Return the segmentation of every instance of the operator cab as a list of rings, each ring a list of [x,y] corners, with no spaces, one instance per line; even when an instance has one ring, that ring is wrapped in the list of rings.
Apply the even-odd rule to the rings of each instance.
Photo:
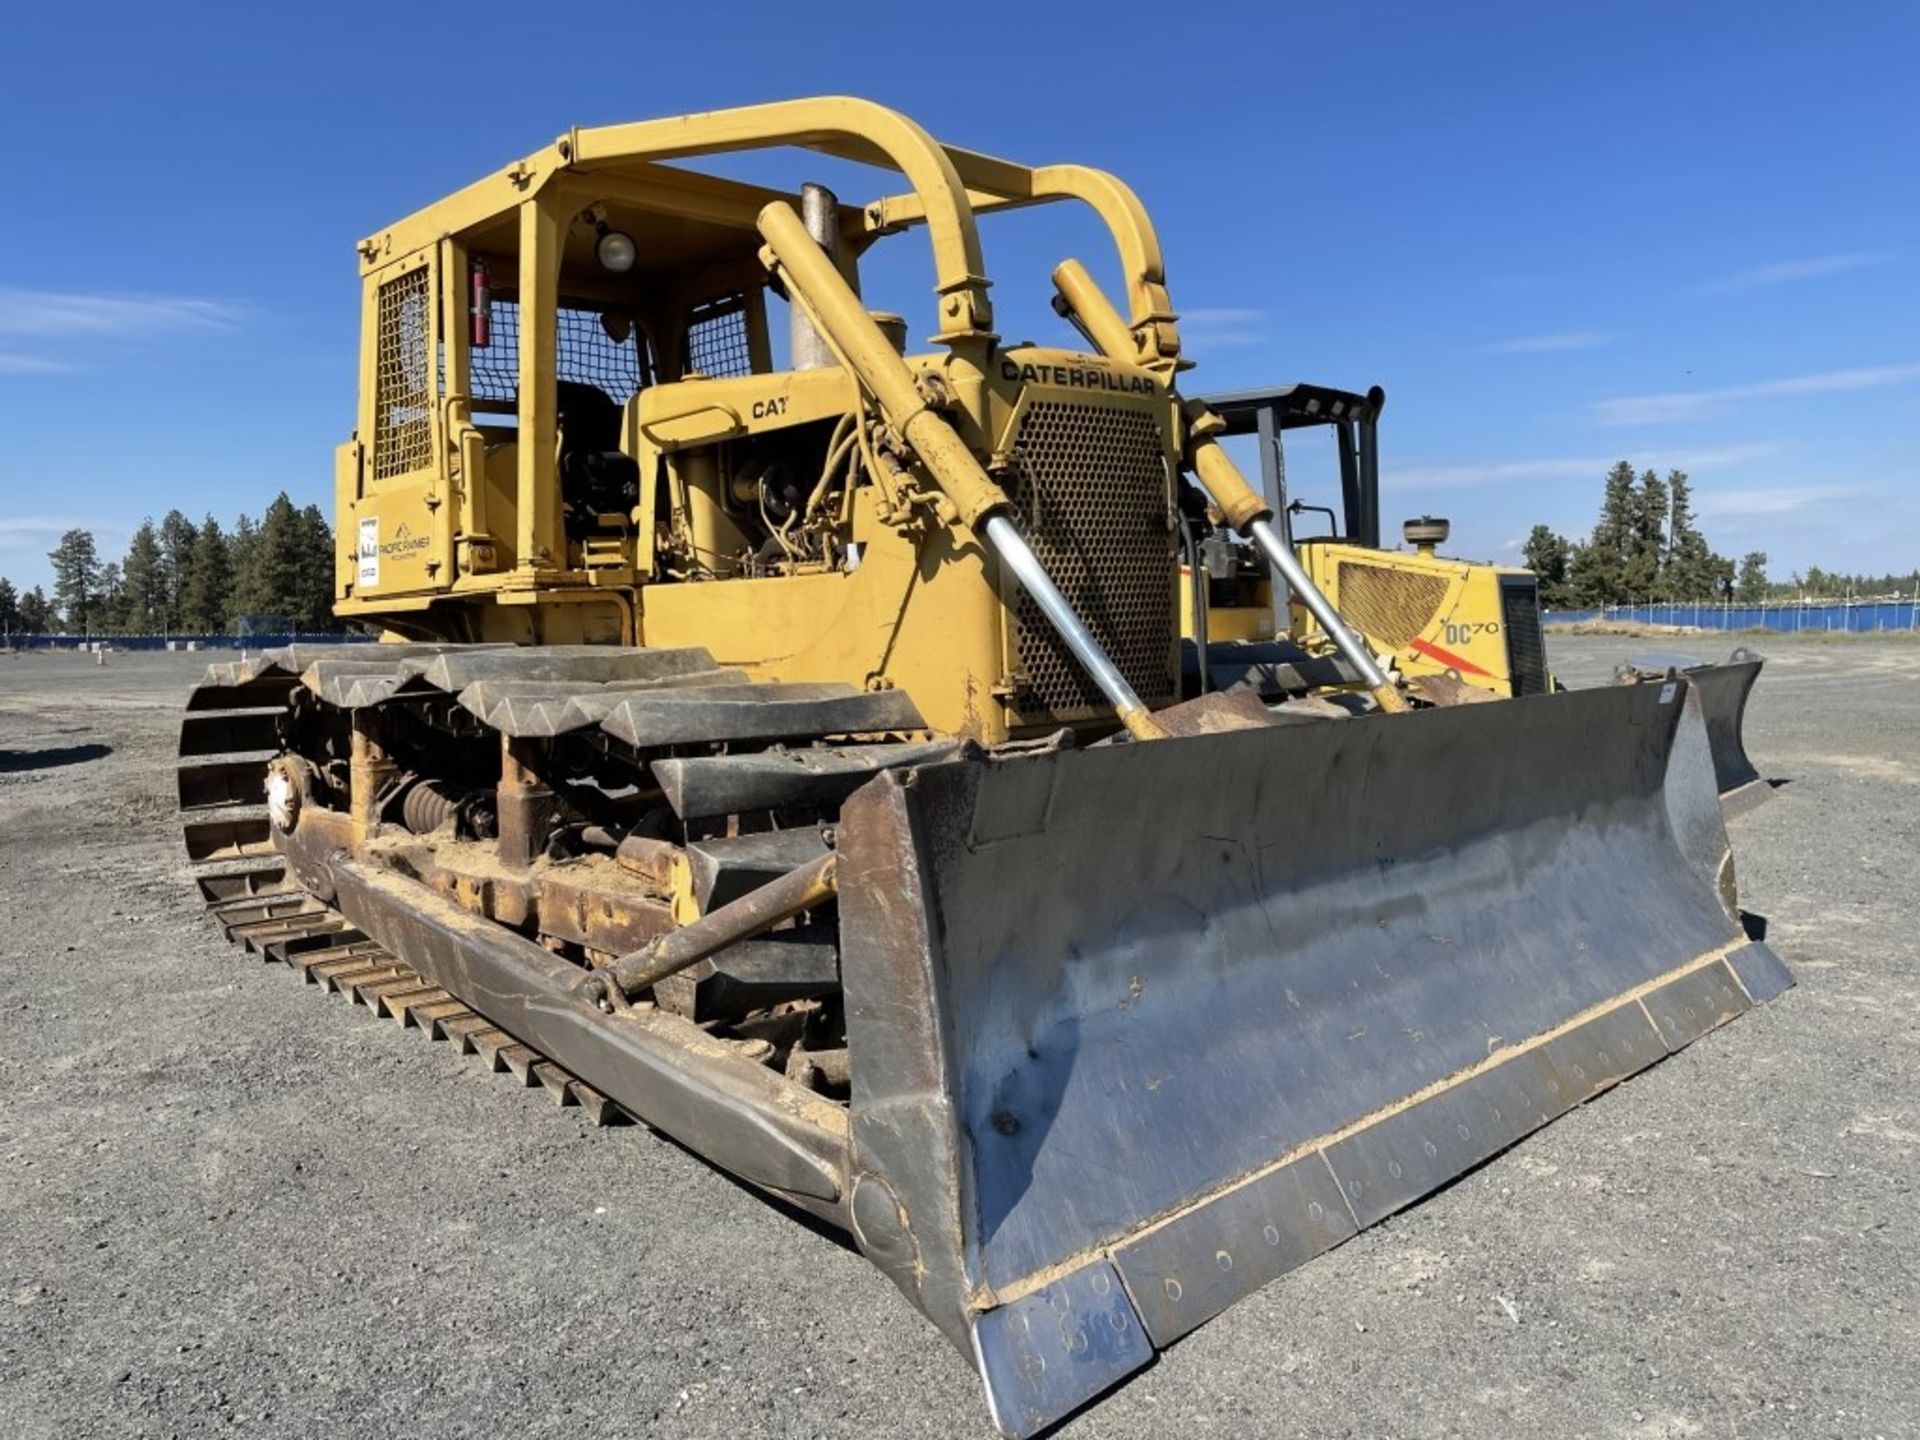
[[[1385,389],[1376,385],[1363,394],[1315,385],[1297,384],[1210,395],[1203,400],[1224,423],[1226,436],[1258,436],[1262,488],[1289,541],[1297,546],[1329,541],[1380,548],[1378,421],[1385,405]],[[1341,511],[1289,497],[1283,436],[1287,430],[1330,428],[1336,445],[1341,494]],[[1313,513],[1326,515],[1328,534],[1297,534],[1300,516]]]

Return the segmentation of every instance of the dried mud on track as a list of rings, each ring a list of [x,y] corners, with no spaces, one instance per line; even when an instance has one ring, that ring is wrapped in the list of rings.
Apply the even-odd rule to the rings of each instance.
[[[457,1055],[229,949],[200,916],[180,871],[171,786],[177,710],[202,657],[120,655],[104,670],[73,656],[0,656],[0,1436],[988,1436],[984,1407],[970,1369],[867,1263],[640,1127],[601,1131]],[[1800,987],[1539,1133],[1441,1194],[1233,1308],[1059,1434],[1107,1437],[1223,1433],[1318,1436],[1909,1436],[1920,1432],[1920,1200],[1920,952],[1914,914],[1920,834],[1920,644],[1905,638],[1751,640],[1770,658],[1749,710],[1748,744],[1763,774],[1790,782],[1733,827],[1743,894]],[[1553,635],[1551,659],[1570,683],[1596,683],[1645,641]]]

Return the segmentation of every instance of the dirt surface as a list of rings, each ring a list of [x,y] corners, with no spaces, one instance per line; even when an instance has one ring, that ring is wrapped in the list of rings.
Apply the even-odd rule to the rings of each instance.
[[[177,704],[200,667],[195,656],[117,656],[105,670],[72,656],[0,657],[0,1436],[699,1436],[990,1435],[972,1371],[868,1263],[640,1127],[601,1131],[452,1052],[229,950],[198,914],[180,868],[170,794]],[[1920,642],[1785,637],[1756,643],[1770,658],[1749,712],[1748,743],[1777,797],[1734,823],[1744,904],[1764,916],[1800,987],[1536,1135],[1458,1184],[1238,1305],[1059,1433],[1077,1438],[1232,1433],[1314,1436],[1909,1436],[1920,1432],[1920,1204],[1920,970],[1913,861],[1920,850]],[[1552,636],[1552,660],[1572,683],[1597,683],[1636,648],[1618,637]]]

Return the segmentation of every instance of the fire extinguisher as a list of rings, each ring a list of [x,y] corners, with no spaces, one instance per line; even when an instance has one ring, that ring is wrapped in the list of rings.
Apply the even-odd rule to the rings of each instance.
[[[474,347],[485,348],[490,345],[490,313],[491,301],[490,278],[487,262],[483,259],[476,259],[472,265],[472,290],[471,343]]]

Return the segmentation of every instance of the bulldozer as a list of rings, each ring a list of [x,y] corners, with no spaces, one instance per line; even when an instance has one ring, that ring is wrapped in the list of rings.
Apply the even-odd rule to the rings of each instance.
[[[1439,705],[1547,693],[1561,687],[1548,668],[1537,579],[1530,570],[1442,556],[1437,549],[1450,537],[1449,521],[1425,514],[1402,522],[1402,539],[1411,552],[1382,545],[1378,432],[1387,394],[1378,384],[1361,393],[1311,383],[1206,395],[1202,402],[1223,424],[1222,435],[1256,437],[1262,493],[1308,574],[1345,621],[1416,691]],[[1213,653],[1207,680],[1223,689],[1249,685],[1273,697],[1287,688],[1357,686],[1359,676],[1343,666],[1311,612],[1274,591],[1259,553],[1209,522],[1203,504],[1190,503],[1193,542],[1183,575],[1205,577],[1182,606],[1183,633],[1196,648],[1202,635],[1238,641],[1274,634],[1275,614],[1285,615],[1283,643],[1268,648],[1261,664],[1247,665],[1245,646]],[[1731,817],[1771,794],[1745,749],[1743,716],[1764,658],[1741,646],[1722,664],[1667,653],[1638,656],[1615,668],[1617,683],[1642,683],[1685,672],[1702,704],[1724,810]],[[1286,437],[1299,432],[1332,434],[1339,480],[1338,508],[1290,495],[1286,465]],[[1324,515],[1325,532],[1306,535],[1302,516]]]
[[[1084,1406],[1225,1308],[1792,983],[1784,964],[1743,930],[1697,694],[1689,679],[1444,708],[1397,683],[1330,602],[1220,443],[1222,418],[1177,388],[1186,364],[1157,236],[1139,199],[1114,175],[1071,164],[1029,166],[945,144],[877,103],[835,96],[576,130],[362,240],[359,415],[335,459],[338,611],[387,643],[282,647],[213,666],[185,707],[179,777],[186,850],[202,895],[227,936],[583,1106],[644,1121],[776,1200],[843,1230],[977,1370],[999,1433],[1027,1437]],[[1189,476],[1319,625],[1348,675],[1346,708],[1185,686],[1180,655],[1179,488]],[[989,295],[980,221],[1047,203],[1088,207],[1114,246],[1124,289],[1116,303],[1075,258],[1051,272],[1084,349],[1003,341]],[[853,206],[804,176],[782,191],[704,171],[698,161],[773,148],[881,167],[902,187]],[[903,234],[931,246],[926,349],[862,296],[862,259]]]

